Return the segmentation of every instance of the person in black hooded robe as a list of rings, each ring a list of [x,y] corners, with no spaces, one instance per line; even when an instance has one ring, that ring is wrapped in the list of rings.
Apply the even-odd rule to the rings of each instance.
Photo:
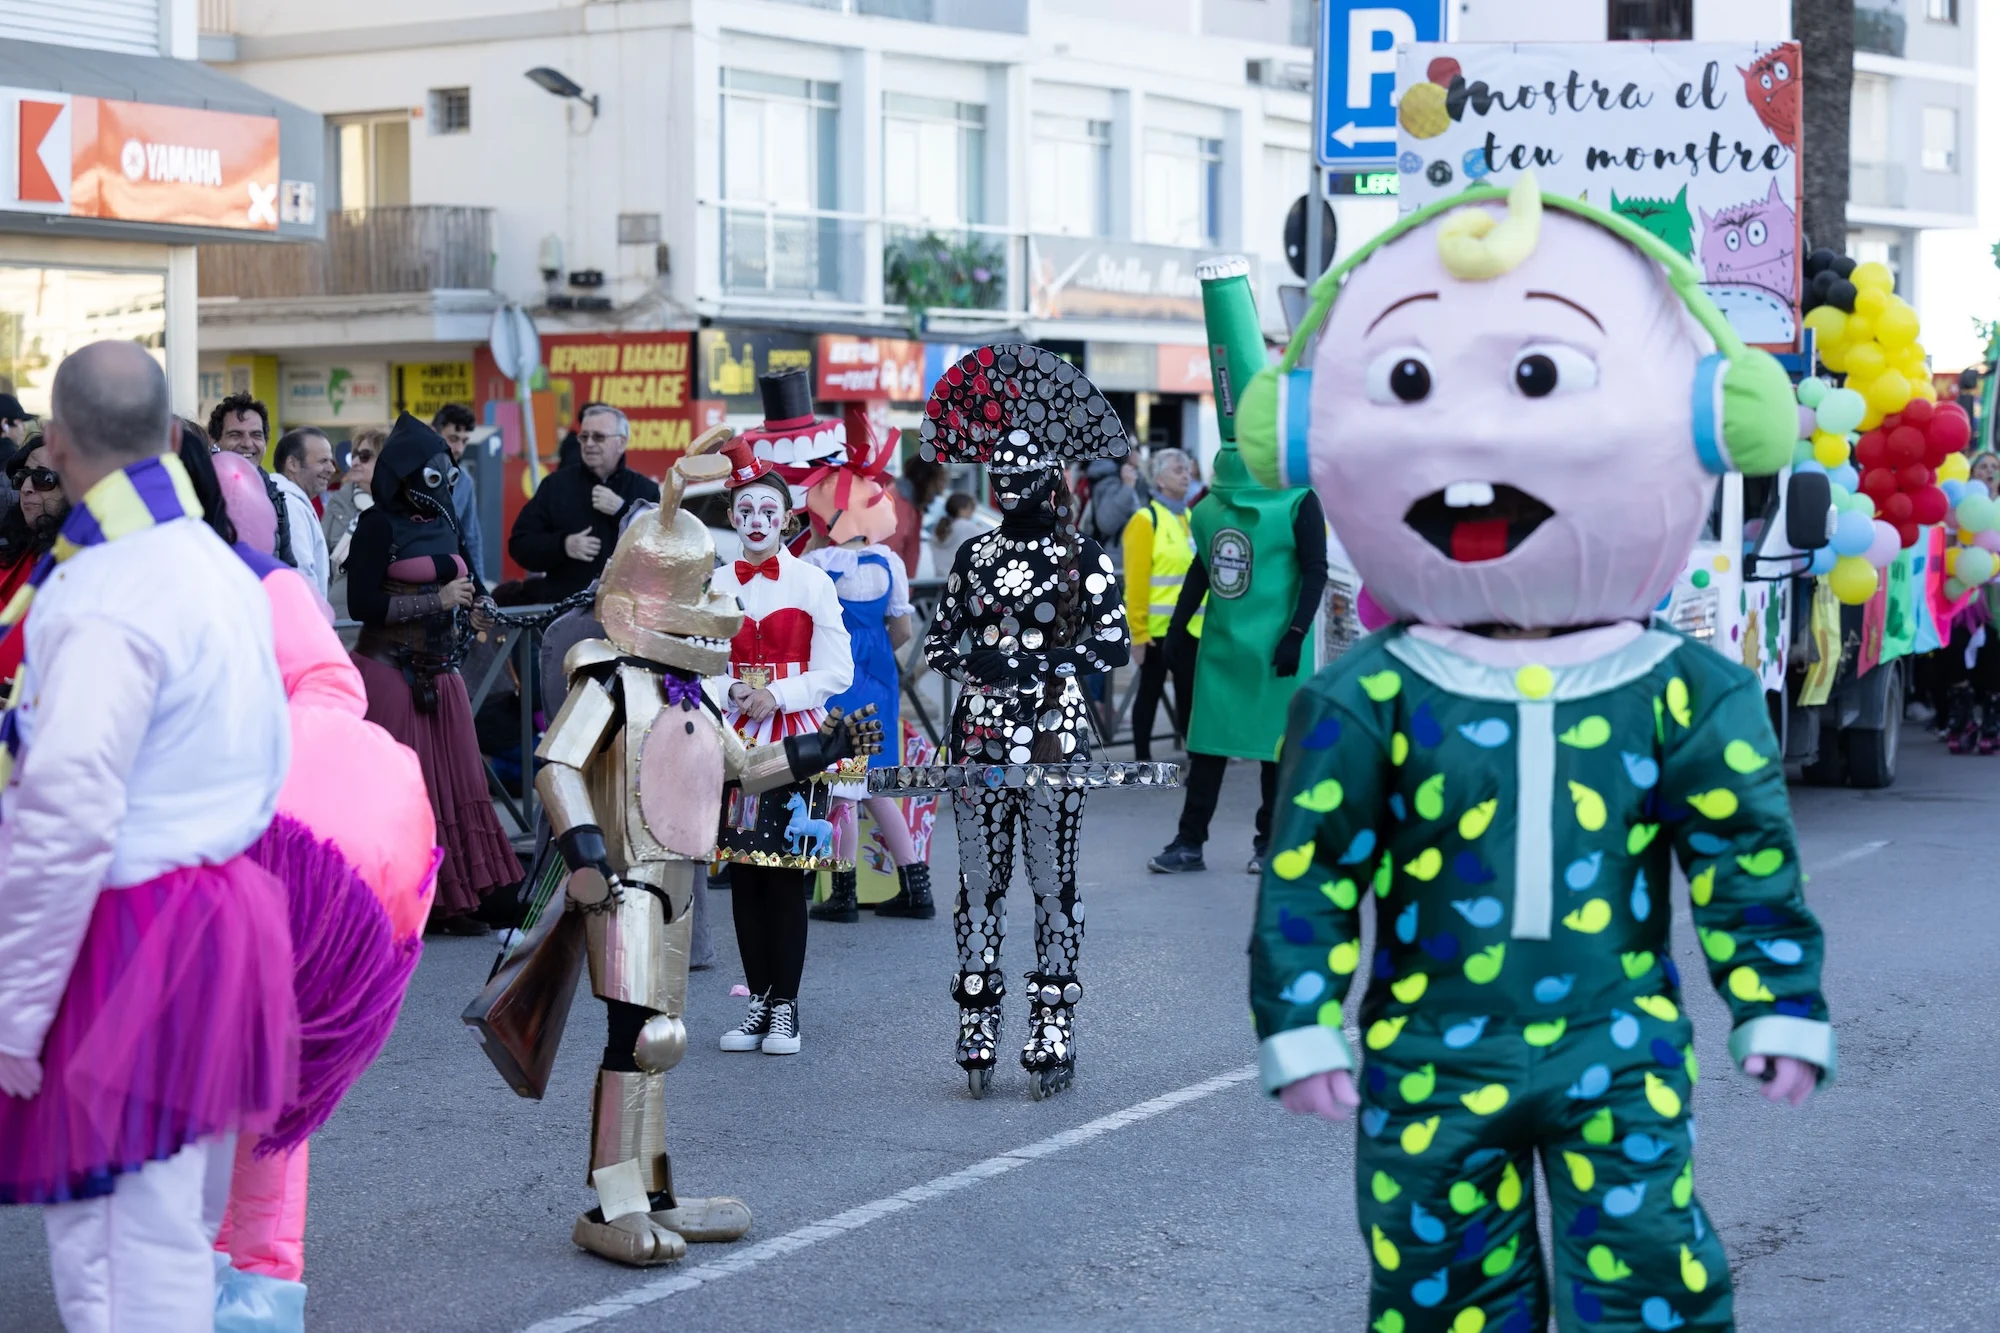
[[[431,928],[448,934],[482,934],[486,928],[473,915],[490,892],[520,880],[521,867],[488,796],[468,693],[453,661],[454,648],[487,593],[468,557],[453,515],[452,488],[457,468],[442,437],[407,412],[397,420],[379,454],[370,487],[375,504],[358,517],[346,563],[349,611],[363,626],[352,655],[369,695],[367,717],[418,753],[445,856],[439,871]]]

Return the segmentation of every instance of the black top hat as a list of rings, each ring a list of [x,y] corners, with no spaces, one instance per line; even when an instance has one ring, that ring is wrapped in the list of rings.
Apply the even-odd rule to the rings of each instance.
[[[805,369],[796,368],[758,376],[758,384],[764,410],[764,428],[782,430],[805,424],[814,417],[811,376]]]

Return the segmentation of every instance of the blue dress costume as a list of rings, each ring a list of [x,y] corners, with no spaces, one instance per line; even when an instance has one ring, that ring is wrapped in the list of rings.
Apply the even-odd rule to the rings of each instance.
[[[850,713],[871,703],[876,706],[885,742],[880,751],[869,759],[869,767],[892,766],[901,762],[901,737],[899,721],[900,673],[887,627],[888,607],[895,591],[894,576],[888,557],[878,550],[864,550],[856,557],[856,566],[872,565],[880,569],[887,585],[879,597],[863,600],[848,598],[844,574],[828,570],[835,582],[843,621],[850,637],[854,666],[853,681],[849,689],[829,702]]]

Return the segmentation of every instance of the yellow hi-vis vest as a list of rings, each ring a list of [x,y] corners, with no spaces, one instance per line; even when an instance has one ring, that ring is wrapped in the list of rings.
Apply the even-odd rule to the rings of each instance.
[[[1176,514],[1156,500],[1147,504],[1154,531],[1150,570],[1150,585],[1148,609],[1148,634],[1153,642],[1164,642],[1188,571],[1194,561],[1195,547],[1187,513]],[[1190,634],[1199,639],[1203,618],[1198,610],[1190,625]]]

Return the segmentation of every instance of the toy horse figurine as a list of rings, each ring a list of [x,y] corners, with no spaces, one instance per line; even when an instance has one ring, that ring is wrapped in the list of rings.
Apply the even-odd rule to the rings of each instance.
[[[786,808],[792,812],[792,817],[785,830],[786,845],[795,855],[804,854],[804,845],[810,841],[816,848],[811,854],[822,858],[830,855],[834,828],[830,821],[812,817],[801,795],[795,793],[786,801]]]

